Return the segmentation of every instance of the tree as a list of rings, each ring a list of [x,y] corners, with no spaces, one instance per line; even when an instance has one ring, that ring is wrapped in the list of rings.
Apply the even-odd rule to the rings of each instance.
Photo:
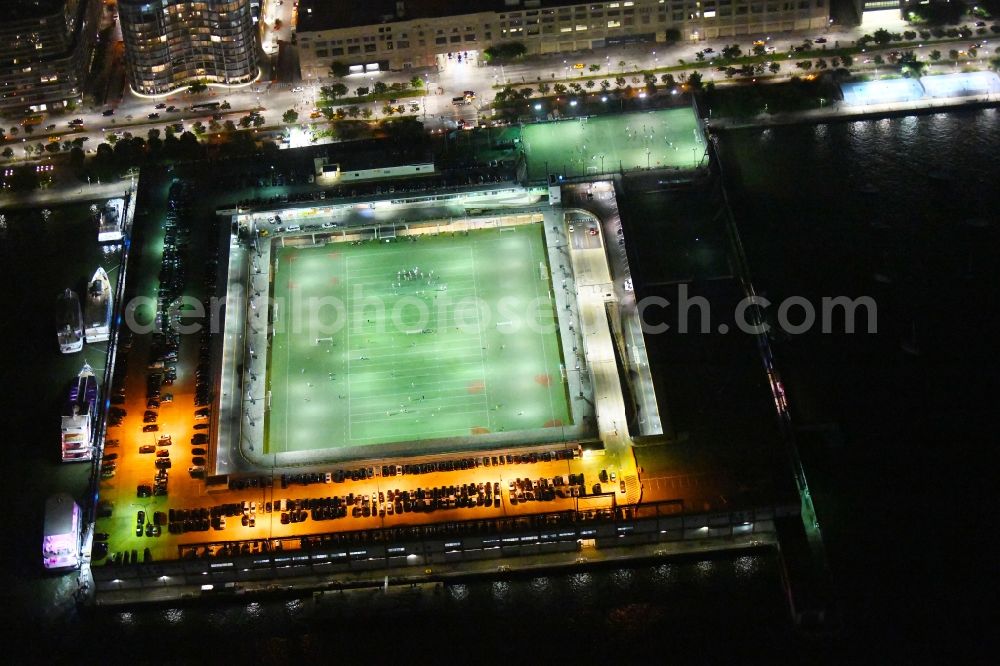
[[[411,113],[415,113],[419,112],[421,106],[417,103],[411,103],[409,108]]]
[[[514,60],[521,57],[527,53],[527,49],[523,43],[519,42],[508,42],[489,47],[483,52],[485,60],[489,63],[496,61]]]
[[[8,146],[3,149],[2,153],[0,153],[4,158],[9,159],[13,157],[14,156],[14,152],[11,147]]]
[[[355,89],[356,96],[361,97],[365,97],[370,93],[370,89],[365,86],[361,86]]]
[[[19,128],[16,126],[12,126],[10,129],[9,133],[13,136],[17,136],[19,132]]]
[[[721,53],[722,57],[726,59],[732,59],[739,58],[742,54],[742,50],[738,44],[733,44],[722,47]]]
[[[366,120],[370,119],[373,114],[372,109],[367,107],[361,110],[361,116]]]
[[[614,82],[617,88],[622,88],[626,86],[627,82],[625,78],[620,76],[616,77]]]
[[[193,126],[193,130],[195,134],[200,136],[206,132],[206,127],[201,120],[195,122]]]
[[[585,87],[589,89],[593,89],[596,85],[594,79],[590,79],[586,81],[585,86]]]
[[[107,142],[113,146],[117,142],[118,138],[116,134],[112,132],[108,132],[105,138]]]
[[[378,95],[386,93],[388,90],[387,84],[381,81],[374,82],[373,89],[374,94]]]
[[[763,44],[754,44],[752,48],[753,54],[757,56],[762,56],[766,54],[766,46]]]
[[[330,66],[330,73],[332,77],[339,78],[346,77],[350,72],[348,65],[340,61],[333,61]]]
[[[254,127],[258,128],[264,125],[265,121],[264,117],[259,114],[253,114],[251,121]]]
[[[25,125],[24,129],[25,133],[29,135],[33,134],[34,130],[34,126],[30,124],[26,125]]]
[[[545,95],[549,93],[551,89],[549,84],[543,82],[538,84],[537,90],[540,95]]]
[[[221,111],[222,110],[230,110],[231,106],[229,102],[225,100],[224,99],[220,106]]]
[[[557,83],[553,85],[553,89],[554,93],[558,95],[564,95],[567,91],[567,86],[561,83]]]
[[[660,80],[663,85],[669,88],[672,88],[676,86],[676,82],[672,73],[666,73],[660,76]]]
[[[361,110],[356,106],[351,106],[346,109],[347,115],[351,118],[357,118],[360,114]]]
[[[696,71],[692,72],[688,75],[687,82],[693,90],[698,90],[702,88],[702,75]]]
[[[410,86],[415,89],[422,89],[424,86],[424,81],[418,76],[413,76],[410,80]]]
[[[768,67],[769,71],[773,74],[778,74],[781,68],[780,63],[776,62],[771,62]]]
[[[611,85],[610,80],[609,82],[606,78],[600,82],[600,86],[602,90],[602,91],[606,92],[610,89]]]
[[[949,58],[952,60],[958,60],[959,58],[959,54],[958,50],[952,48],[949,52]]]
[[[189,94],[198,94],[203,92],[208,89],[207,83],[203,80],[196,80],[189,85],[188,90]]]
[[[891,33],[887,30],[883,28],[879,28],[872,34],[872,38],[879,46],[884,46],[892,41],[892,37]]]
[[[589,71],[594,72],[596,72],[600,70],[600,65],[598,64],[593,64],[589,65]]]
[[[297,121],[299,114],[293,109],[288,109],[283,113],[282,117],[283,123],[293,123]]]
[[[882,55],[881,54],[877,54],[873,59],[875,64],[879,66],[883,65],[884,63],[884,59]]]
[[[235,123],[231,120],[226,120],[223,125],[224,131],[230,133],[236,132],[237,128]]]
[[[383,106],[382,111],[384,115],[386,115],[391,116],[395,111],[395,107],[391,105],[387,104]]]
[[[930,60],[937,62],[941,59],[942,55],[940,50],[935,49],[930,52],[929,56]]]

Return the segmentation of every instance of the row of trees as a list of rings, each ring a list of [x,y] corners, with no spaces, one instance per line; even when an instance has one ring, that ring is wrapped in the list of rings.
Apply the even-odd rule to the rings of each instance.
[[[421,90],[424,86],[424,81],[418,76],[414,76],[407,82],[394,82],[390,84],[380,81],[375,82],[371,87],[365,86],[359,86],[353,90],[356,97],[363,98],[370,96],[375,97],[391,93],[401,93],[411,90]],[[344,83],[338,81],[320,88],[319,96],[321,105],[331,105],[340,99],[348,96],[351,91]]]

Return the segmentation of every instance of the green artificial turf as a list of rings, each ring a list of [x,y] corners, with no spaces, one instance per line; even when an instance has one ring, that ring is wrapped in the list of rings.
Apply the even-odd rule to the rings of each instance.
[[[271,453],[455,437],[568,425],[571,419],[562,367],[562,356],[552,301],[542,225],[535,224],[379,241],[277,249],[272,292],[278,314],[269,354],[268,384],[270,396],[265,451]]]

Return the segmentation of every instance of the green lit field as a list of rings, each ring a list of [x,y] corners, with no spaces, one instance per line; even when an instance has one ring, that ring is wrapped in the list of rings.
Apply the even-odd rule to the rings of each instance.
[[[276,250],[272,291],[278,313],[269,354],[268,385],[271,397],[266,427],[266,453],[352,447],[517,431],[570,424],[570,411],[561,367],[562,355],[550,293],[550,280],[541,224],[402,238],[389,242],[372,241]],[[323,306],[309,305],[310,299],[327,299]]]
[[[527,125],[522,130],[522,143],[527,161],[529,181],[546,178],[546,164],[549,172],[572,177],[605,172],[629,171],[650,168],[692,168],[701,162],[706,147],[693,108],[685,107],[647,112],[608,115]]]

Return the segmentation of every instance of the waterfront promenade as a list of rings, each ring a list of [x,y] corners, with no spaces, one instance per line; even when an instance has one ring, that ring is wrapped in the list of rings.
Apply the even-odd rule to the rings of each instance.
[[[758,127],[766,128],[802,124],[820,124],[834,122],[861,120],[893,116],[935,113],[970,108],[979,108],[1000,106],[1000,94],[990,93],[981,95],[948,97],[944,98],[923,98],[915,100],[872,104],[850,105],[838,101],[818,109],[772,114],[762,113],[750,118],[713,118],[705,120],[706,130],[713,131],[731,130]]]

